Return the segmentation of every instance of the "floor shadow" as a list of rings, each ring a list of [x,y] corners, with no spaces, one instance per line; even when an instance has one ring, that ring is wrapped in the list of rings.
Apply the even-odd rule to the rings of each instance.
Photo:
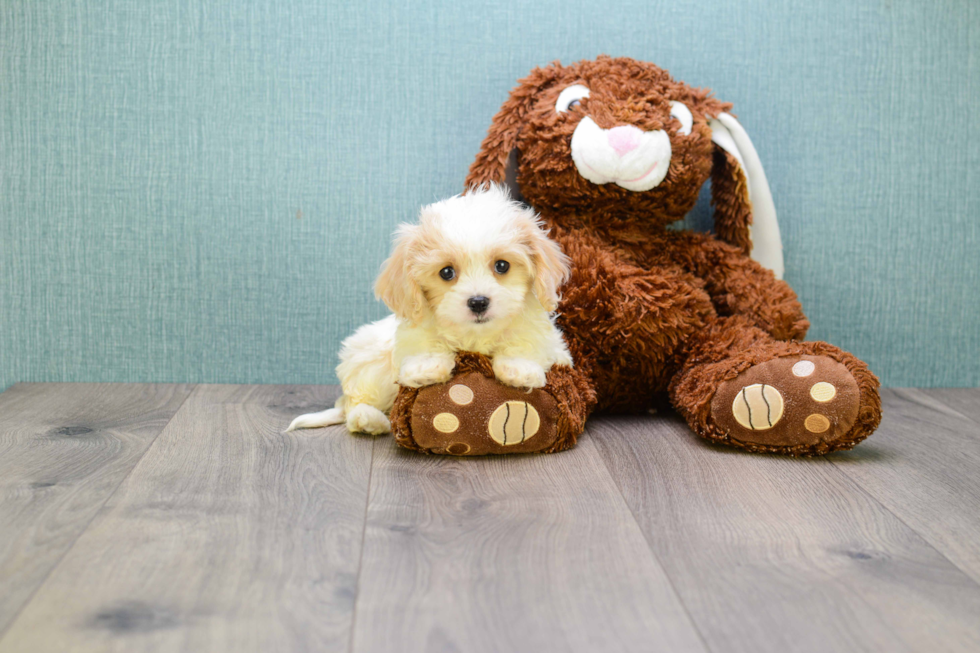
[[[859,464],[882,463],[894,462],[901,458],[896,452],[886,449],[881,446],[874,443],[861,443],[853,450],[835,452],[824,456],[829,460],[835,463],[842,464]]]
[[[852,450],[834,452],[820,456],[800,456],[796,457],[764,452],[753,452],[737,448],[714,443],[698,436],[691,430],[689,436],[695,446],[718,455],[761,457],[806,463],[817,458],[823,458],[835,463],[848,465],[857,464],[886,463],[898,460],[900,456],[895,452],[875,443],[862,443]]]

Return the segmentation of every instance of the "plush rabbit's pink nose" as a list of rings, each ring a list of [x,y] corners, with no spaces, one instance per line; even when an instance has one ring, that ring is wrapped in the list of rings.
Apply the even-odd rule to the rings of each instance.
[[[617,153],[620,157],[636,148],[639,144],[643,132],[636,127],[629,125],[612,128],[607,131],[607,139],[609,144]]]

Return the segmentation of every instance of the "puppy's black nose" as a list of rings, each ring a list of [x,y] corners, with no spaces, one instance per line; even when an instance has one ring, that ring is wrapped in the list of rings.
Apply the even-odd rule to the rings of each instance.
[[[489,306],[490,302],[489,298],[482,296],[475,296],[468,299],[467,305],[472,312],[476,314],[480,314],[485,312]]]

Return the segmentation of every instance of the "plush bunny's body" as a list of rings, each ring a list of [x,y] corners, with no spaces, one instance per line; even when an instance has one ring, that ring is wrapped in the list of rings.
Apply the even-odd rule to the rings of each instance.
[[[656,66],[632,60],[602,57],[566,67],[557,64],[537,69],[521,81],[496,116],[467,180],[468,187],[507,182],[541,215],[572,262],[572,277],[564,287],[558,318],[576,365],[553,373],[561,392],[549,387],[534,392],[522,410],[559,412],[540,422],[540,438],[552,451],[570,446],[592,408],[616,412],[649,410],[665,392],[696,433],[713,441],[757,451],[809,456],[852,447],[874,431],[881,419],[877,380],[862,361],[830,344],[802,341],[809,325],[791,288],[781,280],[781,248],[768,185],[751,142],[723,103],[703,91],[676,81]],[[391,416],[400,443],[429,451],[454,453],[508,450],[473,444],[493,431],[491,415],[516,402],[496,395],[491,383],[473,407],[453,405],[444,387],[403,392]],[[715,215],[715,235],[667,229],[694,207],[701,187],[710,177]],[[468,414],[467,428],[450,434],[433,431],[425,415],[441,411]]]

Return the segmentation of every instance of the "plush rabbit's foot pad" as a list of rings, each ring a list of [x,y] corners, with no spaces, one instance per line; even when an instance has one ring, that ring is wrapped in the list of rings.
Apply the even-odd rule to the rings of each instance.
[[[555,441],[557,431],[555,427],[556,405],[550,395],[540,391],[528,392],[502,385],[475,372],[457,376],[449,383],[426,387],[420,390],[412,408],[412,434],[418,446],[433,453],[446,453],[454,455],[479,455],[493,453],[527,453],[549,448]]]
[[[721,385],[711,402],[711,418],[720,430],[736,441],[748,444],[781,447],[813,446],[836,441],[847,435],[857,421],[861,399],[858,383],[845,366],[829,357],[816,355],[778,357],[753,366]]]
[[[494,378],[489,360],[474,354],[461,354],[457,361],[456,374],[449,382],[417,389],[402,387],[391,413],[392,430],[398,443],[408,448],[429,453],[463,456],[560,451],[574,446],[584,424],[584,418],[594,401],[576,382],[577,378],[569,368],[554,367],[548,374],[546,387],[530,391],[503,385]]]

